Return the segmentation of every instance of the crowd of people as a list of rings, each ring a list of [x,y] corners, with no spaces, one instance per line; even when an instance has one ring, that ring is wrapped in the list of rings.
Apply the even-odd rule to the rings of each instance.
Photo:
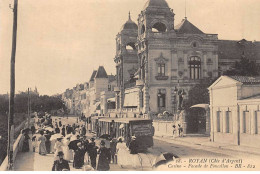
[[[50,116],[43,119],[45,120],[40,119],[29,129],[23,130],[24,140],[22,151],[27,152],[31,150],[41,155],[54,154],[54,160],[52,169],[53,171],[70,170],[70,163],[72,163],[72,167],[76,169],[105,171],[110,170],[110,163],[118,164],[122,167],[126,166],[131,165],[129,160],[126,154],[131,152],[133,154],[137,153],[135,143],[135,137],[133,137],[128,150],[125,142],[123,137],[118,138],[118,139],[107,137],[99,139],[95,139],[94,137],[86,136],[87,131],[84,124],[80,125],[75,123],[71,125],[69,124],[64,125],[60,119],[53,120]]]

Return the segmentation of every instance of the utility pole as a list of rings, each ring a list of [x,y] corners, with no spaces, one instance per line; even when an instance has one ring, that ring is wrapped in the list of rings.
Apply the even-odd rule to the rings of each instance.
[[[28,121],[27,125],[28,123],[27,128],[30,128],[30,90],[28,87]]]
[[[10,76],[10,93],[9,106],[8,125],[8,144],[7,148],[8,166],[8,170],[13,170],[13,149],[14,131],[14,105],[15,87],[15,62],[16,46],[17,28],[17,14],[18,4],[18,0],[14,0],[13,17],[13,26],[12,45],[11,60],[11,64],[10,71],[11,69]]]

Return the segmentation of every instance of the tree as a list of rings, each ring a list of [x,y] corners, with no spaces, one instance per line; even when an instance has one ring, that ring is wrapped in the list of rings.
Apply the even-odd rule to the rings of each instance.
[[[242,54],[240,61],[236,61],[234,66],[229,70],[228,70],[222,74],[226,75],[235,76],[235,75],[240,76],[256,76],[260,75],[260,69],[259,65],[255,64],[257,63],[253,61],[251,61],[246,57],[243,55]]]
[[[207,78],[209,79],[202,79],[199,84],[197,84],[193,87],[192,87],[188,93],[188,98],[185,102],[184,104],[185,110],[187,110],[192,106],[198,104],[209,104],[209,93],[207,88],[217,79],[213,79]]]

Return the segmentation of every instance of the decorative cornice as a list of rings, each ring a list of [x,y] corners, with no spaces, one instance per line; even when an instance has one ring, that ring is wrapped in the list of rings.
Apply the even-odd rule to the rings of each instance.
[[[160,57],[154,59],[158,65],[158,63],[166,63],[169,59],[163,57],[163,53],[161,51]]]

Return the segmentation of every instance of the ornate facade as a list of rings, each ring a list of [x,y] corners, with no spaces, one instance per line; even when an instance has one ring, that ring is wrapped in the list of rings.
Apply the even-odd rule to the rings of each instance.
[[[131,86],[128,88],[122,88],[121,84],[125,84],[125,80],[129,79],[129,75],[125,77],[126,71],[121,74],[117,70],[119,90],[121,92],[130,90],[134,91],[138,88],[136,103],[133,107],[137,107],[140,113],[147,114],[150,112],[157,113],[161,113],[167,111],[174,114],[178,108],[177,98],[180,93],[184,94],[202,78],[214,78],[218,76],[218,38],[217,34],[206,34],[189,22],[186,17],[181,23],[175,26],[174,15],[173,10],[170,8],[165,0],[149,0],[139,15],[137,27],[133,27],[131,31],[127,30],[129,35],[124,39],[128,41],[134,42],[134,50],[131,58],[135,66],[138,65],[138,69],[135,73],[136,86]],[[128,66],[130,55],[122,56],[121,64]],[[120,100],[126,102],[127,97],[122,95]],[[124,80],[119,80],[123,74]],[[124,48],[125,44],[121,42]],[[118,48],[121,45],[117,43]],[[132,26],[135,26],[132,21]],[[130,22],[128,21],[124,26]]]

